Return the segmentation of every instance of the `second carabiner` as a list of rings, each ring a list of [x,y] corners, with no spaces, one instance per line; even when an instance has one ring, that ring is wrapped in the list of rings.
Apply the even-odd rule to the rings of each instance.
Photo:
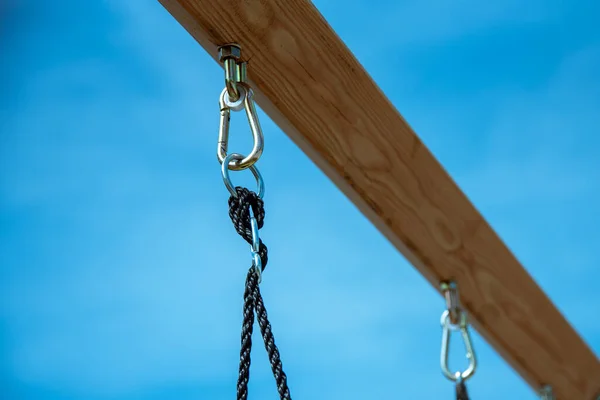
[[[466,314],[462,310],[460,313],[458,326],[450,323],[450,311],[446,309],[443,313],[440,321],[443,329],[440,362],[443,374],[450,380],[455,382],[461,379],[465,381],[473,375],[475,371],[477,362],[471,339],[469,332]],[[448,360],[450,344],[450,335],[452,330],[460,330],[465,346],[466,352],[466,356],[469,361],[469,366],[462,372],[458,371],[454,373],[451,372],[448,365]]]

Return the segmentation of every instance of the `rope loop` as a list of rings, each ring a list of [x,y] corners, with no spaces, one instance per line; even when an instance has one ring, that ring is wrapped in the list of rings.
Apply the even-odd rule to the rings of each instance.
[[[257,222],[258,229],[262,228],[264,224],[265,213],[263,200],[254,192],[246,188],[240,187],[236,187],[236,196],[231,195],[228,201],[229,207],[229,215],[238,234],[252,246],[253,242],[253,236],[251,222],[251,209]],[[259,245],[259,253],[262,265],[261,271],[264,271],[268,261],[268,251],[267,247],[260,238]]]

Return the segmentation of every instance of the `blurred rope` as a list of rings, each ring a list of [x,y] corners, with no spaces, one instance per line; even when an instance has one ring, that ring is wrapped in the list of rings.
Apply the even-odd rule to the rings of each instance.
[[[456,386],[456,400],[470,400],[464,380],[460,379],[462,380],[457,381]]]

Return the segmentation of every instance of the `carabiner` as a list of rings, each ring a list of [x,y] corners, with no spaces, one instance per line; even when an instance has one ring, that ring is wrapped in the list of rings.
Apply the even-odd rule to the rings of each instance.
[[[235,171],[243,170],[250,167],[256,163],[262,154],[264,146],[264,138],[257,114],[253,99],[254,95],[252,89],[243,83],[238,83],[237,88],[240,95],[239,99],[235,101],[231,101],[229,97],[227,87],[223,90],[220,96],[220,118],[217,156],[220,163],[227,157],[229,134],[229,124],[231,111],[239,111],[244,107],[254,142],[252,151],[240,161],[233,160],[228,164],[228,168]]]
[[[460,314],[458,326],[450,323],[450,311],[447,310],[442,313],[441,319],[441,323],[443,330],[440,362],[442,371],[445,377],[454,382],[456,382],[461,378],[464,382],[474,374],[476,367],[476,359],[468,329],[467,318],[463,310]],[[469,361],[469,367],[463,372],[458,371],[454,373],[451,372],[448,366],[448,359],[450,344],[450,336],[451,330],[460,330],[466,349],[466,356]]]

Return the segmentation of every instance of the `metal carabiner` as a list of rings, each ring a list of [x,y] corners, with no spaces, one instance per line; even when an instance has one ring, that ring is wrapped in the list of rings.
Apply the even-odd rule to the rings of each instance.
[[[467,318],[465,312],[460,312],[459,322],[457,325],[453,325],[450,320],[450,311],[446,310],[442,314],[440,321],[443,329],[441,353],[440,362],[442,371],[445,377],[454,382],[456,382],[461,378],[464,382],[474,374],[476,367],[476,359],[468,329]],[[454,373],[451,372],[448,365],[448,359],[450,344],[450,335],[452,330],[460,330],[466,349],[466,356],[469,361],[469,367],[463,372],[458,371]]]
[[[254,144],[251,152],[241,160],[233,160],[228,164],[228,168],[235,171],[243,170],[250,167],[256,163],[262,154],[264,146],[264,138],[257,114],[253,99],[254,95],[252,89],[243,83],[238,83],[237,88],[240,95],[239,99],[235,101],[231,101],[226,87],[220,95],[220,118],[217,156],[220,163],[227,157],[229,134],[229,124],[231,111],[239,111],[243,108],[246,114],[253,138]]]

